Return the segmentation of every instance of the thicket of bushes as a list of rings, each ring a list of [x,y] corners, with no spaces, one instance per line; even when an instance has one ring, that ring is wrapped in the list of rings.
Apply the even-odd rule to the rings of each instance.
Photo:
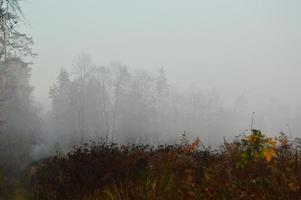
[[[300,189],[301,179],[301,145],[299,138],[291,142],[283,133],[275,138],[268,138],[259,131],[253,130],[250,135],[240,137],[230,143],[225,142],[219,149],[215,150],[206,149],[198,138],[190,143],[184,135],[180,145],[168,146],[162,146],[158,148],[152,148],[148,146],[120,146],[113,144],[92,144],[81,146],[64,156],[57,155],[34,164],[30,169],[31,177],[30,185],[32,194],[35,199],[52,200],[82,199],[87,200],[109,199],[113,200],[164,199],[297,199],[301,197]]]

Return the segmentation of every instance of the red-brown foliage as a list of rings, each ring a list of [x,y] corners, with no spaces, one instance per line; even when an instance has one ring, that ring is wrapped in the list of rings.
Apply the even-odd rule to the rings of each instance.
[[[297,199],[301,198],[300,140],[290,141],[284,134],[275,139],[269,138],[254,130],[252,134],[231,143],[226,143],[217,150],[211,151],[200,147],[201,143],[199,139],[179,145],[169,146],[162,146],[158,148],[152,148],[145,146],[122,146],[102,144],[92,144],[79,147],[65,156],[56,156],[40,162],[36,165],[37,169],[31,183],[36,199],[53,200],[83,199],[87,200],[108,199],[132,200],[145,199],[243,199]]]

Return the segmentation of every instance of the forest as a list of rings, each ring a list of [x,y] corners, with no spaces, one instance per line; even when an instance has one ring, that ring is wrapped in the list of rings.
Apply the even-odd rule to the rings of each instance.
[[[268,101],[263,105],[252,105],[248,95],[238,94],[231,103],[226,103],[217,88],[208,89],[196,84],[186,88],[169,80],[168,70],[161,66],[153,70],[134,68],[120,61],[113,61],[108,64],[98,63],[91,54],[84,52],[74,56],[70,61],[72,67],[61,67],[51,85],[48,92],[50,107],[47,111],[34,97],[35,88],[31,81],[33,61],[39,56],[34,47],[34,38],[23,32],[21,27],[28,23],[22,9],[21,0],[0,0],[0,200],[19,200],[23,199],[42,200],[88,200],[109,199],[113,200],[144,199],[301,199],[301,141],[298,134],[301,130],[301,109],[295,111],[285,120],[280,116],[287,111],[278,104]]]

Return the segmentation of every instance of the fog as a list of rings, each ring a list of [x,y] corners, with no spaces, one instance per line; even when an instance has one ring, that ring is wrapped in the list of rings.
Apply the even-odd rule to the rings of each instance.
[[[34,0],[24,3],[24,12],[31,25],[25,30],[35,38],[35,50],[40,54],[34,61],[32,82],[36,87],[35,94],[36,98],[49,108],[50,104],[47,93],[49,86],[61,67],[72,69],[72,58],[81,53],[90,53],[97,63],[106,64],[118,60],[133,68],[153,70],[163,67],[167,70],[168,77],[173,83],[189,85],[195,83],[205,88],[215,88],[231,96],[238,93],[248,93],[260,90],[256,95],[268,94],[268,97],[276,97],[275,93],[280,93],[277,98],[295,95],[294,85],[298,84],[298,65],[300,61],[298,54],[300,50],[300,15],[297,8],[301,5],[297,0],[287,4],[283,1],[248,1],[244,2],[232,0],[226,2],[218,1],[205,2],[203,1],[187,3],[179,1],[158,1],[146,2],[132,1],[128,3],[120,2],[92,1],[73,1],[71,5],[67,2],[54,1],[44,2]],[[297,93],[299,99],[285,98],[295,103],[299,101],[300,93]],[[48,7],[55,9],[55,15]],[[47,78],[42,76],[47,73]]]
[[[246,133],[251,128],[259,129],[271,137],[282,131],[292,137],[300,137],[301,104],[300,75],[301,30],[300,25],[301,15],[298,9],[301,5],[300,1],[241,1],[237,0],[223,1],[192,1],[188,3],[183,1],[109,1],[63,1],[56,0],[48,1],[30,0],[22,3],[22,9],[26,20],[16,28],[33,37],[33,51],[39,55],[33,57],[23,56],[22,60],[32,63],[26,72],[26,89],[17,84],[11,83],[14,87],[11,100],[4,101],[4,132],[16,132],[16,135],[33,134],[35,139],[29,142],[33,148],[32,157],[39,158],[52,154],[57,150],[67,152],[76,144],[103,139],[120,143],[133,143],[156,144],[176,143],[184,131],[192,138],[199,136],[206,145],[218,145],[225,139],[230,140],[238,135]],[[28,90],[20,99],[18,91]],[[12,61],[8,59],[3,61],[8,66]],[[17,54],[11,53],[10,57],[15,58]],[[14,106],[19,102],[20,106]]]
[[[64,68],[60,69],[56,79],[50,89],[49,95],[51,102],[51,108],[46,115],[46,123],[41,142],[47,144],[37,151],[51,152],[51,148],[58,145],[62,151],[68,151],[75,144],[102,139],[122,143],[155,144],[177,143],[181,134],[185,132],[192,138],[200,136],[205,144],[214,146],[221,143],[223,139],[232,140],[235,136],[246,133],[252,128],[260,129],[270,136],[274,136],[282,132],[296,137],[299,129],[299,116],[298,104],[293,105],[285,101],[287,97],[284,97],[275,90],[272,95],[265,91],[261,85],[261,90],[238,92],[232,89],[232,94],[226,94],[224,88],[207,88],[193,82],[189,85],[181,85],[181,79],[176,83],[171,83],[164,68],[156,70],[132,69],[120,62],[112,62],[106,65],[96,64],[90,54],[80,54],[74,58],[72,63],[73,69],[71,74]],[[250,78],[254,87],[258,86],[259,76]]]

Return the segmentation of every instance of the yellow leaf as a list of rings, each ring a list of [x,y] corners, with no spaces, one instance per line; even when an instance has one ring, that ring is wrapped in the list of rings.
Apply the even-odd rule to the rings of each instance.
[[[268,149],[264,149],[263,153],[264,157],[265,158],[267,162],[270,162],[272,158],[276,157],[276,154],[274,150],[270,148]]]

